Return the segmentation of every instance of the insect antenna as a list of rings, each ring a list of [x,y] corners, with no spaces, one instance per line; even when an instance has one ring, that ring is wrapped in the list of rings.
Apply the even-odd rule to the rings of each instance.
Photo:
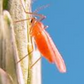
[[[31,4],[35,3],[37,0],[32,0]]]
[[[46,8],[50,6],[50,4],[46,4],[48,5],[44,5],[36,9],[34,12],[35,13],[39,12],[41,10]]]

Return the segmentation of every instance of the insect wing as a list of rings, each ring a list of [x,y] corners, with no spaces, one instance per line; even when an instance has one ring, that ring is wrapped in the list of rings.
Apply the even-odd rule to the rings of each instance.
[[[48,33],[46,31],[46,35],[49,41],[50,46],[52,47],[52,52],[54,53],[54,57],[53,55],[52,58],[59,71],[62,73],[65,73],[66,71],[66,67],[63,59],[61,55],[56,47]]]

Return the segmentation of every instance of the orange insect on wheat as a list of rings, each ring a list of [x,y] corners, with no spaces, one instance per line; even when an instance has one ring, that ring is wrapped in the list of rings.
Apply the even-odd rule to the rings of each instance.
[[[31,31],[30,35],[33,37],[34,37],[35,42],[37,46],[37,47],[42,55],[51,63],[55,63],[60,72],[64,73],[65,71],[66,73],[66,67],[63,59],[61,55],[57,49],[51,38],[47,32],[45,30],[45,26],[43,24],[43,22],[42,24],[39,20],[38,22],[34,17],[32,20],[32,24],[33,23],[35,24],[31,27]]]
[[[32,18],[31,23],[32,25],[30,29],[30,34],[32,37],[33,38],[34,38],[36,45],[41,54],[51,63],[55,63],[55,64],[60,72],[63,73],[67,72],[66,71],[66,66],[62,57],[57,48],[52,40],[50,36],[46,31],[46,29],[45,31],[46,25],[45,27],[41,21],[46,17],[40,14],[38,14],[34,12],[35,13],[27,12],[25,10],[23,6],[23,8],[25,13],[30,14],[37,16],[41,17],[40,18],[38,21],[35,17]],[[21,2],[22,4],[22,1],[20,0]]]

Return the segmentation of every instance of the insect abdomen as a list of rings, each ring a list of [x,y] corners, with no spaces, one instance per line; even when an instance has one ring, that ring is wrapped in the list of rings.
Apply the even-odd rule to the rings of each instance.
[[[50,51],[50,47],[51,47],[48,42],[48,40],[45,34],[46,31],[45,30],[41,32],[38,36],[38,37],[35,38],[35,42],[38,48],[41,53],[49,62],[53,63],[53,61],[52,57],[51,57],[53,53],[51,52]]]

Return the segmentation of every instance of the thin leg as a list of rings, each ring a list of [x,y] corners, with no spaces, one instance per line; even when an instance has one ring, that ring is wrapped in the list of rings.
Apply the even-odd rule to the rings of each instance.
[[[32,12],[34,13],[30,12],[27,12],[24,7],[21,0],[20,0],[24,11],[25,13],[30,14],[37,16],[39,16],[40,17],[38,21],[41,21],[47,17],[41,14],[39,14]],[[24,19],[16,21],[13,22],[16,23],[28,20],[33,19],[31,18],[27,18],[29,19]]]
[[[43,57],[41,56],[40,56],[35,63],[31,65],[30,69]]]
[[[26,55],[17,62],[18,63],[28,56],[30,55],[28,54],[30,54],[34,51],[32,51]]]
[[[38,16],[41,18],[37,21],[41,21],[47,17],[45,16],[40,14],[29,12],[26,11],[23,5],[22,0],[20,0],[21,3],[24,11],[25,13],[30,14],[37,16]]]
[[[14,21],[14,23],[22,22],[28,20],[32,19],[33,18],[27,18],[29,19],[25,19]]]
[[[30,14],[37,16],[39,16],[41,18],[37,21],[41,21],[47,17],[45,16],[44,15],[31,12],[26,12],[25,10],[25,13]]]

